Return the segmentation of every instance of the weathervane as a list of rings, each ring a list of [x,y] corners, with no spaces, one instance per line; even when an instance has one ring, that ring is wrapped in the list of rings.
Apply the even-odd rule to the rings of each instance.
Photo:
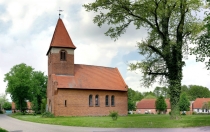
[[[59,8],[58,12],[59,10],[59,19],[62,11],[64,11]]]

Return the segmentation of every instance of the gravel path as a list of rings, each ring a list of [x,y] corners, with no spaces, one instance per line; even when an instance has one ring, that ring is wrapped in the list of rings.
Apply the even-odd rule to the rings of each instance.
[[[5,129],[9,131],[10,132],[210,132],[210,126],[206,127],[188,128],[98,128],[80,127],[63,126],[55,125],[43,124],[35,123],[24,121],[19,120],[15,119],[3,114],[0,114],[0,127]]]

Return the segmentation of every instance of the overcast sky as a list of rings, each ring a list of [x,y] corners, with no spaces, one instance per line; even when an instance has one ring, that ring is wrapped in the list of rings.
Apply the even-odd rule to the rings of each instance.
[[[8,73],[13,66],[22,63],[32,66],[35,70],[44,72],[47,76],[47,58],[46,54],[48,50],[52,37],[58,18],[58,12],[59,6],[63,11],[61,17],[74,44],[77,48],[75,51],[75,63],[79,64],[96,65],[110,67],[117,67],[119,70],[128,86],[133,89],[142,92],[149,91],[153,91],[155,85],[148,89],[141,86],[139,81],[142,74],[139,72],[132,72],[128,70],[128,63],[140,60],[141,57],[138,53],[136,42],[141,41],[147,35],[145,29],[137,30],[131,25],[125,34],[120,37],[116,42],[103,34],[108,30],[108,26],[104,26],[100,29],[92,20],[95,14],[88,12],[86,12],[82,6],[83,4],[94,1],[92,0],[25,0],[0,0],[0,36],[1,40],[0,49],[0,93],[4,93],[7,85],[4,81],[4,74]],[[205,64],[196,62],[194,56],[188,56],[188,60],[186,60],[186,65],[183,70],[183,79],[182,84],[189,85],[191,84],[200,85],[210,88],[209,73],[205,68]]]

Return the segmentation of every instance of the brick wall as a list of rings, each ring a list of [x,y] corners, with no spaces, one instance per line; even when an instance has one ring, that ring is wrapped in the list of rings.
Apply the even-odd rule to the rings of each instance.
[[[60,61],[60,54],[58,53],[52,53],[54,54],[49,54],[48,57],[48,73],[49,75],[53,74],[68,75],[73,75],[74,73],[74,55],[72,54],[66,54],[66,61]]]
[[[57,95],[54,95],[55,99],[54,100],[54,109],[53,113],[57,116],[100,116],[109,115],[109,112],[114,110],[119,112],[118,113],[121,115],[127,115],[127,92],[117,91],[113,91],[93,90],[84,90],[66,89],[58,89]],[[93,95],[93,106],[89,106],[89,94]],[[99,106],[95,106],[95,95],[99,95]],[[105,106],[105,96],[109,94],[109,106]],[[115,107],[111,106],[111,96],[114,95],[115,97]],[[65,99],[66,101],[66,107],[65,104]]]

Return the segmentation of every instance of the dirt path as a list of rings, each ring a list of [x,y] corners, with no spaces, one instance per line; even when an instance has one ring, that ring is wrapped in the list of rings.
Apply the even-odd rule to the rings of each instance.
[[[208,127],[189,128],[147,128],[98,128],[80,127],[62,126],[56,125],[52,125],[35,123],[24,121],[19,120],[15,119],[3,114],[0,114],[0,127],[5,129],[11,132],[210,132],[210,126]]]

